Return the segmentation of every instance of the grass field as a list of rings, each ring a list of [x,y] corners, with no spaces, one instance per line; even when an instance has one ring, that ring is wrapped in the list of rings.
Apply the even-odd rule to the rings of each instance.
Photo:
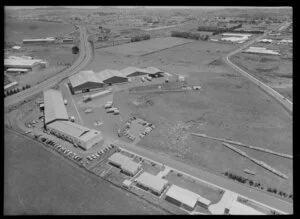
[[[4,215],[59,215],[90,214],[88,215],[103,214],[164,214],[166,213],[150,205],[144,201],[129,193],[115,187],[99,178],[93,177],[89,174],[71,165],[66,161],[42,148],[42,146],[34,142],[12,134],[5,130],[5,154],[4,187]]]
[[[198,132],[217,137],[226,138],[261,147],[268,148],[275,151],[291,154],[293,147],[292,134],[293,136],[292,120],[281,106],[243,77],[227,66],[222,60],[223,56],[235,49],[235,45],[230,45],[199,41],[194,42],[154,53],[142,57],[128,56],[110,53],[101,49],[97,50],[94,61],[90,64],[88,68],[98,71],[106,68],[119,69],[129,66],[154,66],[167,72],[185,75],[189,84],[200,85],[203,89],[198,92],[191,92],[156,94],[133,95],[125,91],[115,93],[114,102],[119,109],[122,116],[136,113],[140,117],[154,124],[156,128],[140,141],[138,144],[148,149],[166,153],[184,162],[201,167],[218,174],[232,169],[236,173],[242,174],[243,169],[256,168],[256,176],[246,176],[251,179],[255,179],[269,186],[284,190],[289,193],[293,190],[292,162],[288,161],[283,161],[279,158],[265,156],[259,152],[253,152],[252,156],[265,162],[280,170],[285,174],[289,176],[289,180],[282,180],[263,169],[256,166],[249,161],[235,154],[218,143],[188,136],[190,132]],[[133,102],[145,102],[136,107]]]
[[[159,38],[147,40],[139,42],[131,43],[103,49],[105,51],[111,53],[115,53],[125,55],[130,55],[137,56],[142,55],[160,50],[165,49],[193,41],[185,39],[171,37],[167,37],[165,38]]]
[[[70,24],[56,23],[36,21],[23,21],[12,19],[5,19],[5,25],[4,33],[5,31],[4,38],[6,42],[9,42],[20,43],[23,39],[28,38],[37,38],[52,37],[60,35],[63,35],[70,32],[74,30],[74,26]]]
[[[263,82],[266,83],[286,97],[291,100],[293,99],[293,62],[292,58],[286,58],[277,56],[263,55],[253,54],[239,53],[232,58],[233,62],[240,66],[248,72]],[[287,47],[280,46],[284,48],[278,48],[278,46],[272,45],[264,45],[258,44],[257,46],[261,46],[272,49],[281,49],[280,53],[288,53],[287,56],[288,57],[293,55],[288,51],[281,51],[283,50],[287,50]]]

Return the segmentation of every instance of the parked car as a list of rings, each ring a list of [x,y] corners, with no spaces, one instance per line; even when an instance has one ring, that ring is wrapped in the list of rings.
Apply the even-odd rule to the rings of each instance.
[[[87,158],[90,162],[92,159],[89,155]]]

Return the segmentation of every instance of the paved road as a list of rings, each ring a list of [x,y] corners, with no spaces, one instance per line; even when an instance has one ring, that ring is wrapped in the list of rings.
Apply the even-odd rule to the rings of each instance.
[[[87,35],[86,30],[84,26],[80,26],[79,28],[80,32],[80,54],[76,61],[74,62],[72,66],[68,68],[64,71],[53,77],[29,89],[16,94],[5,98],[4,102],[5,106],[9,106],[19,102],[44,90],[53,86],[65,78],[76,73],[84,68],[89,62],[92,56],[92,51],[90,43],[87,40]]]
[[[293,204],[289,202],[274,197],[250,187],[244,186],[235,182],[203,170],[175,160],[161,153],[148,150],[141,147],[140,146],[127,143],[116,140],[121,147],[140,155],[178,170],[217,186],[234,192],[249,199],[251,199],[264,205],[277,210],[284,214],[293,214]]]
[[[230,53],[225,57],[224,56],[224,61],[233,68],[244,76],[246,77],[252,82],[262,89],[268,94],[271,96],[288,111],[288,112],[291,116],[293,113],[293,103],[289,100],[273,89],[267,85],[263,83],[242,69],[235,64],[230,61],[230,57],[234,55],[247,47],[265,37],[270,31],[263,34],[263,35],[256,38],[243,45],[243,46],[236,50]],[[274,28],[277,29],[286,24],[286,22],[278,27]]]

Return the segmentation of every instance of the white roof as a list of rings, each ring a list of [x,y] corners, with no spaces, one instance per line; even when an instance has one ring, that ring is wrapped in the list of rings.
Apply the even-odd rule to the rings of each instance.
[[[127,76],[136,72],[142,72],[144,71],[140,68],[129,66],[131,67],[127,67],[119,71],[124,75]]]
[[[161,193],[164,188],[164,187],[168,182],[168,181],[159,177],[153,175],[146,172],[143,172],[136,180],[138,183],[143,185],[147,187],[156,192]]]
[[[14,72],[24,71],[27,72],[28,70],[29,69],[19,68],[8,68],[7,71]]]
[[[139,166],[138,164],[134,162],[129,158],[125,156],[120,153],[114,153],[108,160],[121,166],[121,170],[122,169],[133,174],[138,170]]]
[[[11,67],[31,67],[37,64],[38,64],[39,60],[35,60],[23,59],[4,59],[4,64],[7,68],[8,66]]]
[[[174,199],[179,201],[184,204],[192,208],[194,208],[194,207],[197,202],[198,201],[206,205],[208,205],[212,202],[211,201],[206,199],[195,193],[188,190],[175,185],[172,185],[168,191],[167,191],[166,195]]]
[[[97,136],[101,135],[101,132],[91,129],[69,121],[57,121],[48,125],[48,127],[50,127],[78,139],[84,142],[87,142]]]
[[[4,86],[4,90],[5,90],[13,86],[19,84],[17,83],[19,82],[15,81],[13,82],[12,82]]]
[[[17,50],[21,48],[20,46],[13,46],[12,49],[17,49]]]
[[[161,72],[163,72],[157,68],[153,67],[146,67],[148,68],[143,68],[142,71],[148,74],[155,74]]]
[[[249,37],[253,34],[248,34],[234,33],[224,33],[221,35],[226,36],[236,36],[245,37]]]
[[[44,93],[45,115],[45,122],[46,124],[50,122],[54,121],[57,119],[64,120],[68,120],[68,116],[64,103],[63,98],[60,91],[51,89],[44,91]]]
[[[85,71],[80,71],[80,72],[69,77],[69,79],[73,87],[76,87],[85,83],[90,82],[99,83],[103,83],[99,77],[96,76],[98,75],[91,70],[87,70]]]
[[[122,77],[126,78],[126,74],[125,76],[122,72],[116,70],[106,69],[102,71],[101,71],[98,73],[97,74],[101,81],[104,81],[108,79],[116,76],[118,77]]]
[[[232,215],[265,215],[265,214],[252,208],[251,207],[241,203],[237,201],[234,201],[231,206],[230,209],[229,214]]]
[[[23,39],[23,42],[32,42],[47,41],[54,41],[55,39],[51,37],[47,38],[41,39]]]
[[[248,39],[248,37],[223,37],[225,38],[221,38],[221,40],[228,41],[233,41],[231,42],[239,41],[243,41]]]

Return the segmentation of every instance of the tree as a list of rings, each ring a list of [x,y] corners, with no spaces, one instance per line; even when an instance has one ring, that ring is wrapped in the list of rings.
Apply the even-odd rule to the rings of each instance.
[[[22,86],[22,90],[25,90],[26,89],[25,86]]]
[[[250,187],[251,186],[253,185],[253,181],[251,179],[249,182]]]
[[[18,87],[16,90],[18,94],[19,90],[20,91]]]
[[[74,54],[78,54],[79,50],[80,49],[76,46],[73,46],[72,49],[72,53]]]

